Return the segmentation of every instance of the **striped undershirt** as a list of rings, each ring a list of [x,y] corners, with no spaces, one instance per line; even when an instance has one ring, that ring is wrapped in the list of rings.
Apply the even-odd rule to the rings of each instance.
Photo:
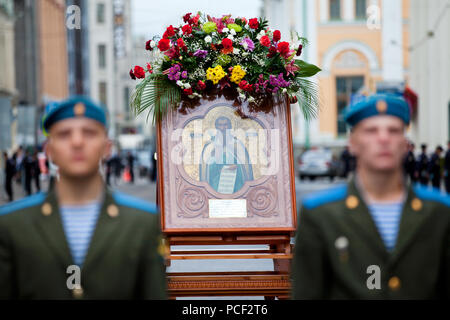
[[[60,210],[65,233],[74,263],[81,267],[83,263],[88,250],[92,235],[95,229],[100,210],[100,202],[94,202],[86,205],[68,206],[61,206]]]
[[[394,249],[396,242],[399,228],[403,204],[403,201],[399,202],[383,204],[377,203],[373,203],[368,206],[373,219],[376,225],[384,243],[389,252]]]

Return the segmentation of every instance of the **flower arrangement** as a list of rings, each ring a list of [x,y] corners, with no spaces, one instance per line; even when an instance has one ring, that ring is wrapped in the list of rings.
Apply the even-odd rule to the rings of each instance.
[[[233,18],[230,14],[217,18],[199,13],[195,15],[189,13],[183,16],[183,23],[178,27],[168,26],[161,39],[153,39],[146,42],[146,50],[153,51],[157,58],[145,67],[136,66],[129,71],[132,79],[144,79],[136,86],[131,103],[137,114],[149,109],[154,111],[154,120],[160,118],[170,106],[177,106],[182,99],[199,99],[209,90],[215,88],[222,90],[226,88],[235,88],[241,101],[245,101],[258,107],[267,98],[288,96],[291,103],[299,102],[306,119],[315,116],[318,107],[317,90],[314,83],[306,79],[321,71],[318,67],[298,59],[307,40],[299,37],[300,44],[296,45],[282,40],[280,30],[269,30],[267,20],[261,19]]]

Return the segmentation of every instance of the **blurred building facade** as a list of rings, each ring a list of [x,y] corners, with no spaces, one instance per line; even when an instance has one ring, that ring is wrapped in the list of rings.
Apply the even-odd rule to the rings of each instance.
[[[18,106],[15,114],[17,121],[17,128],[14,140],[15,148],[19,145],[36,145],[44,140],[40,128],[39,120],[46,104],[50,101],[59,100],[67,97],[69,92],[68,87],[68,70],[65,13],[65,0],[40,0],[36,1],[24,0],[14,0],[14,54],[15,82],[17,90]]]
[[[0,0],[0,133],[0,150],[6,150],[11,148],[14,143],[13,137],[15,136],[15,125],[11,125],[13,117],[13,112],[15,112],[15,97],[17,93],[16,88],[14,68],[14,9],[12,0]]]
[[[425,1],[417,0],[411,0],[411,19],[414,23],[410,23],[411,44],[410,48],[411,56],[411,70],[410,85],[418,94],[419,99],[418,108],[418,115],[412,125],[412,139],[419,143],[428,143],[431,151],[438,145],[445,145],[450,139],[450,61],[449,57],[450,47],[450,0]]]
[[[268,0],[264,0],[264,14],[269,20],[271,28],[279,28],[286,41],[295,40],[292,36],[295,32],[309,40],[309,44],[304,50],[301,58],[318,66],[323,70],[314,78],[318,85],[321,104],[318,119],[307,124],[299,113],[298,108],[294,108],[294,140],[296,144],[317,145],[340,147],[346,145],[346,136],[348,129],[344,123],[342,110],[350,103],[351,96],[357,93],[375,93],[377,82],[389,82],[398,83],[405,82],[409,76],[409,56],[407,48],[409,44],[409,0]]]

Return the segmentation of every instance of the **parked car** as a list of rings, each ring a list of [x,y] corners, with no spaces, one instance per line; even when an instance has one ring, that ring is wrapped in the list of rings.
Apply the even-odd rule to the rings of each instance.
[[[331,151],[322,149],[314,149],[306,151],[302,154],[299,160],[299,176],[301,180],[307,177],[311,180],[313,180],[317,177],[329,177],[332,182],[337,174],[338,164],[333,155]]]

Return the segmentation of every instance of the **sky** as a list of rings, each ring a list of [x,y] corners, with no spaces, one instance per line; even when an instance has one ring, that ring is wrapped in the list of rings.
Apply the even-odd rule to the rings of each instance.
[[[221,16],[227,14],[231,14],[234,16],[242,16],[248,18],[256,17],[260,15],[263,0],[162,0],[132,0],[132,25],[133,35],[138,37],[141,36],[147,39],[151,39],[156,35],[162,36],[165,29],[170,25],[178,26],[183,23],[182,16],[189,12],[195,13],[199,11],[215,16]]]

